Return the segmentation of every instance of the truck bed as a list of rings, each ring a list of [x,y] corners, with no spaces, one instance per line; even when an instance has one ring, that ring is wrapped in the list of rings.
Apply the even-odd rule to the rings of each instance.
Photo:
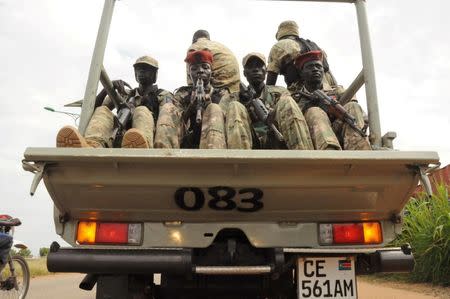
[[[60,213],[68,215],[72,219],[90,219],[123,221],[165,222],[176,221],[196,223],[215,222],[308,222],[378,220],[390,219],[401,211],[417,185],[419,177],[417,167],[437,163],[439,159],[435,152],[372,151],[320,151],[234,150],[90,149],[52,148],[28,148],[24,154],[26,162],[45,163],[43,179],[50,195]],[[211,203],[215,196],[222,198],[228,196],[233,203]]]

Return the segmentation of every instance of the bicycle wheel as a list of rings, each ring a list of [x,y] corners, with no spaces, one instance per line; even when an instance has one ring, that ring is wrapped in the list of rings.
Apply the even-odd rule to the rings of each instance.
[[[23,257],[19,256],[13,256],[11,259],[14,269],[15,278],[16,284],[14,284],[14,279],[12,275],[10,264],[6,265],[1,274],[2,287],[0,291],[0,298],[7,298],[24,299],[28,291],[30,280],[30,273],[28,265],[26,261]]]

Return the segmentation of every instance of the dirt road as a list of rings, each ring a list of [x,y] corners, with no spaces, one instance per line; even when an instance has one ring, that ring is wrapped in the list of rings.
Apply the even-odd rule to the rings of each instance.
[[[74,299],[95,299],[95,292],[89,292],[78,289],[78,283],[82,280],[83,276],[79,274],[60,274],[32,279],[29,294],[26,299],[51,299],[55,298]],[[426,291],[422,290],[422,294],[416,291],[412,291],[390,287],[383,284],[374,284],[362,280],[358,280],[358,290],[360,299],[432,299],[439,298],[434,295],[425,295]],[[435,294],[430,291],[428,294]]]

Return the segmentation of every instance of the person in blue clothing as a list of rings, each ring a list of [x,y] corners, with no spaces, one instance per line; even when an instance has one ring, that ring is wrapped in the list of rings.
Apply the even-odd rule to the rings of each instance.
[[[0,271],[3,269],[6,264],[8,260],[8,256],[9,252],[10,251],[13,244],[13,237],[6,233],[7,232],[0,231]],[[9,224],[11,220],[17,220],[7,215],[0,215],[0,226],[2,226],[2,222],[4,224]],[[7,229],[9,230],[9,226]]]

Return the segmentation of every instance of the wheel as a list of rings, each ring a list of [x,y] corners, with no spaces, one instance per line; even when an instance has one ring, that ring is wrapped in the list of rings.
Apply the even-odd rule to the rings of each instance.
[[[2,282],[2,286],[0,292],[2,298],[11,298],[24,299],[28,291],[30,280],[30,273],[28,265],[26,261],[23,257],[19,256],[13,256],[10,262],[5,267],[1,273],[0,281]],[[12,275],[11,270],[11,263],[14,269],[15,279]],[[16,281],[16,283],[13,282]]]

